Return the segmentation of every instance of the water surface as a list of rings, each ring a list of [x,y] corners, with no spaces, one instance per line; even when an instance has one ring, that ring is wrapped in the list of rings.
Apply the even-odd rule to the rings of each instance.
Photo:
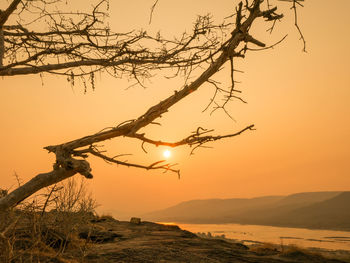
[[[234,239],[242,242],[246,244],[250,244],[258,242],[267,242],[282,245],[282,244],[287,245],[293,244],[302,247],[312,247],[335,250],[346,250],[350,251],[350,232],[344,231],[322,230],[314,230],[298,228],[277,227],[256,225],[224,224],[190,224],[174,223],[181,228],[196,233],[206,233],[210,232],[213,236],[219,236],[224,234],[226,238]]]

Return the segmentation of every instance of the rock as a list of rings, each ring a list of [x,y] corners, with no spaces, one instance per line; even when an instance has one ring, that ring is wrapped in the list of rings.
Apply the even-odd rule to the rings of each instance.
[[[113,242],[116,237],[120,238],[122,235],[114,233],[110,231],[103,231],[94,229],[92,230],[86,230],[79,233],[79,237],[82,239],[90,240],[91,242],[96,243],[102,243]]]
[[[108,220],[105,218],[96,218],[98,219],[93,219],[89,221],[92,223],[100,223]]]
[[[130,223],[138,225],[142,224],[141,223],[141,218],[133,217],[130,219]]]

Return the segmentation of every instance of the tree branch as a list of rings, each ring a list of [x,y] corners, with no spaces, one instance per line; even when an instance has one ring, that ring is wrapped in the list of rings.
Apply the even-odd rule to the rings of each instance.
[[[177,164],[160,164],[166,161],[164,160],[158,161],[147,166],[143,165],[126,162],[118,160],[113,157],[109,157],[96,150],[96,148],[92,147],[90,147],[87,149],[79,151],[76,151],[72,154],[77,154],[79,155],[83,153],[89,153],[106,161],[109,163],[113,163],[129,167],[139,168],[149,170],[162,170],[165,172],[169,171],[177,173],[179,177],[180,175],[180,170],[171,168],[173,166]]]
[[[73,85],[75,76],[89,76],[93,86],[94,72],[105,70],[113,76],[128,74],[142,86],[142,77],[151,77],[151,71],[167,68],[175,68],[177,76],[183,73],[186,84],[173,94],[151,107],[142,116],[106,130],[61,144],[43,147],[56,155],[56,162],[52,172],[40,174],[4,197],[0,199],[0,210],[11,208],[40,189],[63,180],[77,173],[92,179],[90,164],[85,160],[90,154],[111,163],[150,170],[155,169],[180,173],[170,164],[163,164],[164,161],[158,161],[148,166],[118,160],[114,157],[108,157],[96,148],[95,143],[122,136],[139,139],[144,143],[174,147],[184,145],[194,146],[191,152],[209,142],[240,135],[247,130],[254,130],[253,124],[235,133],[214,136],[207,133],[214,131],[200,128],[193,134],[177,142],[164,142],[147,138],[139,130],[153,123],[174,105],[200,88],[206,82],[215,86],[216,90],[212,102],[227,112],[224,106],[233,98],[242,99],[234,95],[235,87],[233,58],[243,58],[248,49],[247,44],[252,43],[261,47],[265,47],[264,43],[254,38],[249,33],[254,21],[261,16],[268,21],[276,21],[284,16],[276,13],[276,8],[260,11],[261,0],[246,1],[245,7],[241,1],[236,10],[235,25],[227,40],[226,31],[231,24],[213,25],[210,16],[199,17],[195,23],[193,33],[189,35],[184,33],[179,39],[169,40],[164,39],[159,35],[152,37],[145,32],[120,34],[111,33],[109,28],[103,25],[104,12],[98,10],[106,0],[101,0],[91,14],[79,13],[67,13],[72,17],[66,18],[63,13],[46,11],[46,1],[38,1],[40,17],[23,25],[6,25],[6,31],[2,38],[4,44],[1,50],[1,34],[0,38],[0,56],[3,51],[3,62],[0,66],[0,76],[11,76],[46,72],[67,75]],[[211,79],[224,65],[227,61],[231,62],[231,85],[228,90],[220,88],[217,83]],[[32,32],[26,28],[45,19],[49,20],[49,30],[44,32]],[[0,14],[0,20],[5,22],[21,1],[14,0],[6,11]],[[218,91],[225,95],[225,101],[223,106],[218,105],[214,100]],[[190,83],[189,78],[197,67],[203,68],[207,68]],[[143,46],[144,41],[156,44],[155,48]],[[217,37],[218,31],[222,33],[222,40]],[[22,11],[27,11],[28,6],[24,5]],[[73,159],[73,157],[85,158],[83,160]],[[0,29],[5,25],[0,23]],[[297,0],[291,0],[295,4]],[[211,34],[211,30],[217,31]]]
[[[68,171],[63,168],[59,168],[61,169],[54,170],[50,172],[46,173],[39,174],[22,186],[19,187],[4,197],[0,199],[0,211],[8,209],[15,206],[25,199],[41,189],[61,181],[72,176],[78,172],[75,170],[70,170]]]
[[[0,28],[2,28],[4,24],[5,24],[9,17],[16,9],[18,5],[21,1],[22,0],[13,0],[12,2],[5,11],[1,11],[0,9]]]
[[[183,145],[187,145],[191,146],[199,144],[202,145],[205,143],[218,140],[225,138],[228,138],[240,135],[242,133],[248,130],[254,130],[254,125],[251,125],[235,133],[221,136],[220,135],[216,136],[209,135],[203,136],[202,135],[214,131],[212,130],[207,130],[200,127],[191,135],[179,141],[175,142],[156,141],[145,137],[145,134],[138,134],[136,133],[132,135],[128,135],[128,137],[135,138],[140,140],[146,143],[148,143],[152,144],[156,146],[162,146],[177,147]]]
[[[238,30],[237,28],[232,32],[232,36],[227,45],[228,46],[223,47],[221,54],[197,79],[190,84],[183,87],[180,91],[176,92],[171,96],[150,108],[147,112],[135,120],[107,131],[85,137],[59,145],[44,147],[50,152],[55,152],[59,148],[70,151],[78,148],[87,146],[109,139],[121,136],[133,136],[137,131],[146,126],[162,115],[163,113],[167,112],[170,107],[194,92],[204,83],[219,70],[230,57],[235,55],[234,49],[245,39],[245,37],[251,25],[256,18],[262,15],[258,7],[260,7],[255,3],[256,7],[250,13],[249,17],[242,24]],[[254,2],[259,3],[258,0]]]

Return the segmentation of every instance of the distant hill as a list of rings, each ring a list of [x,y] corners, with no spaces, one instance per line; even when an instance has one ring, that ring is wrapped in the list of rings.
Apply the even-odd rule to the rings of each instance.
[[[149,213],[143,216],[146,220],[154,220],[160,222],[199,223],[230,223],[251,224],[279,226],[309,228],[326,229],[350,230],[350,192],[311,192],[307,193],[301,193],[284,196],[269,196],[246,199],[219,199],[197,200],[187,201],[166,209]]]
[[[231,214],[239,214],[249,209],[259,208],[258,207],[271,205],[279,201],[285,197],[281,196],[267,196],[265,197],[261,197],[249,199],[242,199],[238,198],[230,199],[218,199],[196,200],[187,201],[163,210],[156,211],[143,216],[145,219],[166,222],[178,222],[201,223],[211,223],[221,221],[220,218],[226,217],[228,212]]]
[[[332,226],[332,229],[350,229],[350,192],[344,192],[330,199],[320,202],[315,203],[308,206],[303,207],[296,209],[289,214],[289,218],[294,218],[294,222],[293,222],[295,226],[302,225],[307,225],[305,227],[326,229],[330,226]]]

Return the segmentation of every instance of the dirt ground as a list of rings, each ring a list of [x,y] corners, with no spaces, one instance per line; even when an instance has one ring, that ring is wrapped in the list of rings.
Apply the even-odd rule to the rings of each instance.
[[[88,232],[80,232],[81,238],[86,238],[93,242],[86,251],[83,258],[85,262],[97,263],[108,262],[125,262],[140,263],[167,262],[171,263],[184,262],[212,263],[221,262],[252,262],[260,263],[265,262],[269,263],[286,262],[324,262],[331,263],[350,262],[338,259],[333,259],[325,257],[319,253],[301,249],[293,248],[287,248],[282,251],[270,246],[266,246],[250,248],[242,244],[227,240],[201,238],[190,232],[181,229],[177,226],[171,225],[164,225],[148,222],[142,222],[138,224],[116,220],[110,217],[92,220],[94,228]],[[74,252],[72,251],[70,258],[74,260],[76,257]],[[327,256],[336,256],[330,254]]]
[[[43,215],[39,213],[32,213],[26,214],[20,211],[15,211],[12,216],[5,214],[0,221],[6,226],[0,237],[0,263],[42,263],[46,262],[57,263],[151,263],[229,263],[233,262],[270,263],[300,262],[307,263],[333,263],[350,262],[350,253],[343,251],[310,250],[289,246],[282,247],[269,244],[260,244],[248,247],[234,240],[211,237],[200,237],[175,225],[166,225],[136,220],[132,222],[119,221],[109,216],[98,217],[91,213],[74,213],[50,212]]]

